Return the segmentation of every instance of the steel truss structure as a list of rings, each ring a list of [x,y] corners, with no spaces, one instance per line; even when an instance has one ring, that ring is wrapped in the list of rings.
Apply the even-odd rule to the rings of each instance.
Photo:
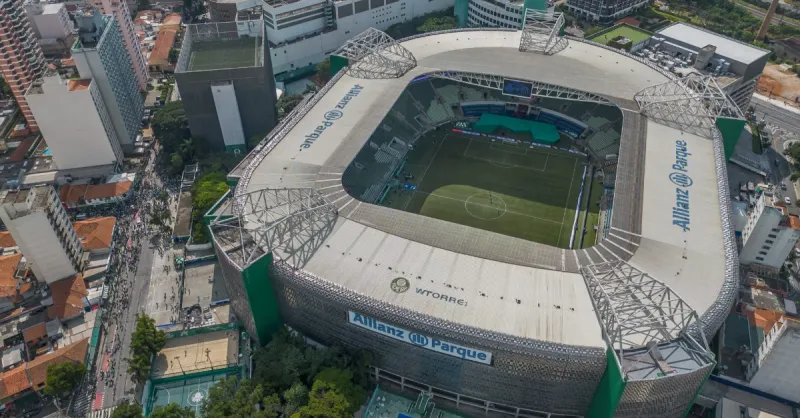
[[[581,271],[592,301],[606,341],[616,352],[620,361],[622,371],[625,376],[645,364],[651,363],[651,351],[661,346],[678,344],[697,359],[695,363],[697,367],[707,366],[713,357],[708,346],[699,317],[695,311],[666,285],[624,261],[618,260],[583,267]]]
[[[374,28],[370,28],[346,42],[346,43],[332,54],[348,59],[349,65],[348,74],[354,77],[368,79],[376,79],[399,78],[417,65],[416,59],[413,54],[387,34]]]
[[[265,253],[279,251],[282,257],[294,267],[302,267],[330,233],[338,216],[338,210],[314,188],[293,188],[291,189],[264,189],[237,196],[227,201],[227,205],[219,208],[216,213],[232,213],[220,215],[210,223],[210,230],[218,242],[226,243],[226,250],[237,265],[242,270]]]
[[[537,96],[584,102],[589,102],[607,105],[612,105],[613,103],[599,95],[570,88],[536,81],[524,80],[518,80],[533,84],[532,97]],[[436,71],[425,75],[433,77],[451,80],[466,84],[503,91],[503,77],[499,76],[476,73],[456,71]]]
[[[520,42],[519,46],[519,50],[523,52],[534,52],[549,55],[554,54],[566,48],[569,40],[559,35],[559,32],[566,22],[562,12],[546,12],[530,9],[526,9]]]
[[[743,114],[736,104],[731,101],[718,85],[711,75],[691,75],[646,88],[635,94],[634,98],[641,108],[643,113],[654,120],[669,126],[707,138],[712,138],[712,132],[716,129],[715,120],[720,117],[738,119],[744,119]]]

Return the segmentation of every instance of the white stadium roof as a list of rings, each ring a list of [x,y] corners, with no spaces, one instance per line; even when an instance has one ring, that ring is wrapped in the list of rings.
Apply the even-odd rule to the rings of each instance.
[[[343,192],[340,177],[414,77],[435,71],[466,71],[549,83],[599,94],[619,104],[627,118],[641,117],[633,97],[641,89],[670,81],[665,75],[638,61],[589,43],[570,42],[568,47],[552,56],[519,52],[520,31],[464,31],[423,37],[400,43],[417,59],[417,66],[398,79],[364,79],[343,75],[259,164],[247,181],[241,181],[237,194],[265,189],[315,188],[338,209],[339,216],[323,243],[298,268],[371,298],[455,323],[529,339],[583,347],[606,347],[588,290],[576,266],[614,260],[610,242],[602,248],[575,251],[547,248],[548,262],[521,261],[529,254],[514,254],[510,247],[505,261],[477,255],[470,245],[503,246],[510,238],[450,224],[461,234],[443,244],[410,229],[418,228],[421,217],[361,202]],[[641,233],[611,232],[622,237],[642,236],[628,263],[668,285],[700,315],[714,304],[726,278],[722,225],[712,140],[646,120],[646,139],[638,138],[635,132],[626,132],[643,149],[644,181],[641,203]],[[690,228],[686,231],[673,224],[672,210],[677,196],[670,174],[674,172],[676,141],[684,141],[689,154],[686,174],[694,181],[690,188]],[[338,119],[324,130],[308,149],[301,147],[307,137],[356,85],[360,92],[349,100]],[[391,291],[390,282],[400,276],[410,279],[412,290],[402,293]],[[435,293],[462,300],[463,304],[431,297]],[[446,221],[424,220],[435,231]],[[275,248],[276,255],[289,259],[290,255]],[[349,215],[368,212],[371,217]],[[255,217],[247,223],[260,223]]]

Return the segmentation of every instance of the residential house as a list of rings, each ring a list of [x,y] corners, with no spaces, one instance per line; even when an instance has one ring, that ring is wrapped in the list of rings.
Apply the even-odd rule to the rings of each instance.
[[[32,392],[41,392],[46,386],[47,367],[54,365],[69,362],[84,364],[89,343],[89,339],[87,338],[58,350],[38,356],[31,361],[23,363],[14,369],[4,372],[0,376],[0,402],[5,403],[12,402]]]
[[[16,307],[26,299],[32,297],[35,291],[35,281],[28,275],[29,271],[23,259],[22,253],[12,255],[0,256],[0,312],[6,312]]]
[[[77,274],[73,276],[50,284],[52,303],[47,309],[48,316],[52,319],[58,319],[63,322],[81,315],[84,313],[84,300],[88,294],[82,274]]]

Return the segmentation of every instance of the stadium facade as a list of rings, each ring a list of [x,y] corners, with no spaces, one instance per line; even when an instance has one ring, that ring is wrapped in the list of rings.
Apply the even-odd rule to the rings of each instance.
[[[710,78],[677,79],[644,61],[594,43],[560,37],[561,15],[529,12],[522,30],[452,30],[395,41],[375,29],[361,34],[335,53],[331,64],[338,73],[322,90],[302,103],[230,174],[235,187],[207,216],[233,310],[260,344],[284,323],[318,342],[371,351],[375,379],[403,390],[430,392],[438,404],[474,415],[507,416],[682,417],[715,364],[706,340],[718,329],[733,302],[739,279],[727,197],[726,147],[743,128],[742,115]],[[458,119],[456,111],[469,94],[448,98],[438,90],[430,101],[403,99],[433,79],[459,84],[483,96],[475,99],[502,101],[506,82],[522,83],[529,93],[523,102],[546,101],[618,107],[623,115],[616,156],[600,152],[597,158],[615,173],[613,209],[598,244],[588,249],[561,249],[378,206],[345,190],[343,177],[367,143],[375,152],[375,161],[393,168],[389,143],[375,143],[379,129],[392,131],[392,143],[411,143],[423,133]],[[521,103],[518,84],[507,102]],[[561,122],[578,120],[563,114]]]

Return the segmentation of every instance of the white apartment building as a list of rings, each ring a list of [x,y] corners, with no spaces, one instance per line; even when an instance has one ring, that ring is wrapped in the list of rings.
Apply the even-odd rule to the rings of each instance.
[[[800,218],[794,215],[789,215],[783,202],[764,192],[758,199],[754,207],[748,215],[747,223],[742,232],[743,246],[739,256],[741,264],[746,265],[754,264],[776,269],[780,269],[800,237]]]
[[[33,29],[38,39],[62,39],[66,38],[74,32],[74,27],[70,19],[66,8],[63,3],[51,3],[35,1],[29,1],[24,4],[25,11]]]
[[[37,279],[49,284],[74,275],[79,271],[83,252],[80,239],[76,233],[53,187],[48,185],[43,185],[28,189],[0,191],[0,217],[22,252]]]
[[[746,368],[746,377],[751,387],[795,402],[800,402],[800,379],[797,374],[800,369],[800,322],[783,316],[773,327],[767,335],[753,358]]]
[[[146,60],[134,30],[131,15],[126,1],[110,0],[89,0],[88,3],[96,7],[105,15],[113,15],[116,21],[123,38],[125,49],[130,59],[131,69],[135,76],[139,90],[144,91],[147,89],[147,82],[149,78],[149,74],[147,68]]]
[[[26,96],[30,107],[39,124],[40,130],[52,152],[53,158],[58,169],[65,170],[99,166],[108,166],[108,172],[113,172],[123,160],[123,152],[104,101],[97,85],[92,79],[67,79],[52,72],[30,86]]]
[[[273,71],[279,81],[287,74],[305,69],[310,72],[316,64],[320,62],[351,38],[372,27],[381,30],[386,30],[391,26],[431,12],[443,10],[454,6],[454,0],[302,0],[298,1],[268,0],[263,3],[263,17],[266,23]]]

